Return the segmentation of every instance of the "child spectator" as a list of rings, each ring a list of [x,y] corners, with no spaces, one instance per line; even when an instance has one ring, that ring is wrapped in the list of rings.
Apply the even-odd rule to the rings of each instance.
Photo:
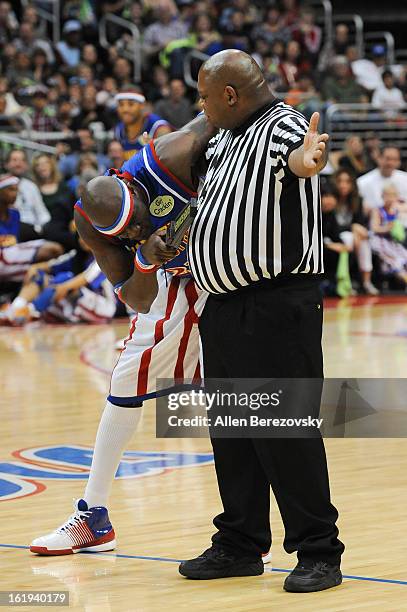
[[[384,187],[382,194],[384,205],[371,211],[371,228],[373,235],[370,240],[372,249],[379,257],[381,264],[382,272],[387,275],[394,275],[407,286],[407,250],[402,244],[405,239],[406,233],[404,228],[398,219],[400,202],[399,192],[394,185],[389,184]]]

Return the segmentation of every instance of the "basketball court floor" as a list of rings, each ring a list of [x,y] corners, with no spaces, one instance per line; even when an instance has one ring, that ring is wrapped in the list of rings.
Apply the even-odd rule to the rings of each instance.
[[[72,499],[81,496],[90,466],[91,450],[109,382],[109,372],[116,357],[113,346],[116,339],[126,334],[127,322],[106,326],[34,326],[23,329],[0,328],[1,410],[0,447],[0,590],[61,591],[69,593],[71,610],[106,612],[181,610],[208,611],[318,611],[379,610],[383,612],[407,611],[407,439],[328,439],[326,443],[331,477],[332,497],[340,512],[339,530],[347,548],[343,560],[344,584],[336,589],[314,594],[289,594],[282,591],[283,580],[296,561],[282,550],[282,523],[273,501],[271,516],[274,536],[272,569],[269,565],[263,576],[212,581],[189,581],[178,575],[178,561],[201,553],[209,545],[212,517],[221,509],[208,439],[163,440],[155,437],[154,401],[146,403],[142,424],[121,464],[111,499],[110,513],[119,544],[115,553],[81,554],[59,557],[36,557],[26,549],[31,539],[59,526],[72,511]],[[328,303],[325,312],[324,342],[326,376],[349,377],[407,377],[407,298],[363,298]]]

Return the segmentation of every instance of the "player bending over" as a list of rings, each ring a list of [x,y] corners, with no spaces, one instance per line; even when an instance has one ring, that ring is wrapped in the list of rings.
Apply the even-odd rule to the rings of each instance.
[[[79,234],[92,250],[98,264],[121,298],[139,313],[133,320],[128,340],[113,371],[109,396],[98,428],[90,476],[82,499],[76,501],[74,514],[58,529],[33,541],[29,550],[35,553],[53,555],[68,554],[82,550],[101,551],[111,550],[117,545],[106,507],[111,486],[124,449],[128,446],[140,420],[143,400],[157,396],[157,378],[170,380],[169,388],[177,382],[187,384],[200,377],[198,320],[206,300],[206,294],[197,288],[190,275],[186,255],[186,237],[184,232],[178,248],[166,244],[161,236],[169,227],[177,233],[177,224],[183,229],[190,213],[190,200],[196,196],[199,172],[198,165],[214,130],[202,115],[180,130],[149,144],[124,164],[121,171],[111,171],[111,176],[98,177],[90,181],[81,201],[76,205],[75,220]]]

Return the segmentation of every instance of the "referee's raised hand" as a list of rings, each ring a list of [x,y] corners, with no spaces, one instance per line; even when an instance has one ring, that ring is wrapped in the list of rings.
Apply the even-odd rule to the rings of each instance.
[[[317,168],[318,165],[323,156],[329,136],[327,133],[319,134],[318,127],[320,116],[318,112],[314,112],[310,120],[308,130],[304,138],[303,151],[303,162],[305,167],[311,169]]]

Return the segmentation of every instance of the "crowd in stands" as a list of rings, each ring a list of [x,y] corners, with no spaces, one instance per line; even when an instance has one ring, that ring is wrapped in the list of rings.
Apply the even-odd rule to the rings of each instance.
[[[61,2],[61,40],[53,45],[50,28],[37,14],[41,1],[28,4],[0,0],[0,130],[15,135],[28,128],[39,144],[53,145],[54,153],[34,151],[0,141],[0,299],[5,302],[16,297],[24,321],[27,313],[26,285],[32,288],[32,279],[38,279],[34,300],[47,288],[53,289],[47,308],[30,309],[40,315],[53,304],[69,298],[72,306],[84,289],[71,281],[94,264],[78,239],[73,222],[73,205],[88,181],[110,167],[118,167],[145,144],[145,132],[156,138],[187,123],[199,110],[198,93],[184,82],[184,59],[192,48],[209,55],[231,47],[251,53],[262,69],[273,93],[309,116],[317,109],[322,115],[331,103],[370,102],[384,120],[399,120],[407,99],[407,72],[404,66],[386,66],[386,47],[374,44],[369,57],[359,57],[352,32],[345,22],[335,25],[332,46],[327,46],[313,8],[295,0],[109,0],[66,0]],[[323,211],[322,224],[326,264],[325,293],[344,296],[359,292],[375,295],[385,289],[404,289],[407,283],[407,173],[403,171],[399,149],[379,142],[374,132],[363,136],[350,134],[343,151],[332,154],[322,177]],[[111,21],[106,28],[111,44],[107,50],[100,44],[97,24],[105,14],[113,14],[137,24],[141,37],[141,79],[135,83],[134,63],[128,58],[136,51],[131,35]],[[7,265],[6,249],[25,244],[25,259],[14,254]],[[46,139],[49,132],[62,134],[58,141]],[[110,307],[94,319],[110,318]],[[110,300],[100,282],[96,292]],[[64,278],[65,289],[58,288],[56,278]],[[44,251],[53,260],[44,267]],[[54,260],[62,255],[69,264]],[[61,264],[67,277],[59,276]]]

